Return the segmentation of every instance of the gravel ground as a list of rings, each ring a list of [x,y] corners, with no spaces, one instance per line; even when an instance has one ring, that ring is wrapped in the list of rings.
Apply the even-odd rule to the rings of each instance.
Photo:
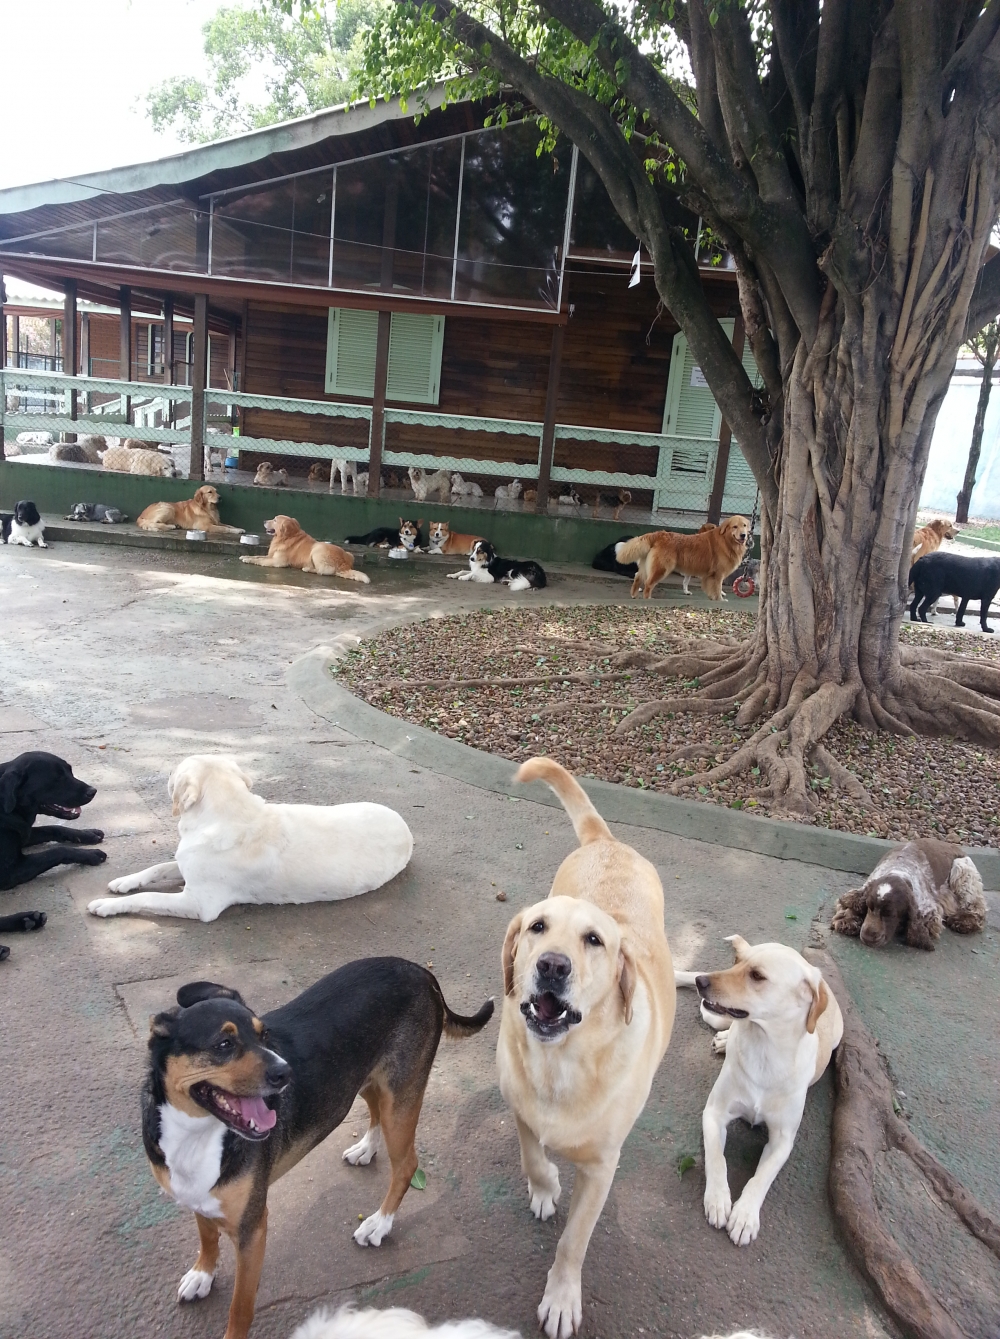
[[[488,609],[395,628],[361,644],[333,672],[361,698],[389,713],[516,762],[544,751],[578,774],[660,791],[698,769],[695,761],[670,758],[681,747],[705,743],[720,763],[753,731],[736,727],[733,716],[668,715],[619,737],[613,729],[629,710],[653,697],[689,695],[696,684],[662,677],[639,668],[613,675],[612,655],[627,649],[671,649],[679,638],[720,640],[748,636],[756,619],[744,611],[622,607]],[[933,834],[974,845],[1000,845],[1000,757],[996,751],[948,738],[907,738],[871,733],[844,720],[824,740],[834,756],[859,777],[875,805],[864,809],[816,774],[811,782],[822,804],[811,821],[817,825],[897,840]],[[692,784],[682,791],[687,797],[766,814],[770,806],[751,773],[712,786]],[[992,642],[904,624],[901,636],[906,643],[956,649],[970,657],[1000,661],[1000,647]]]

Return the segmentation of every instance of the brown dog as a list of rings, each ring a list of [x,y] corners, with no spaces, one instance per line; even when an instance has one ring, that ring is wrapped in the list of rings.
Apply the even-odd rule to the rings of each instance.
[[[911,561],[911,566],[920,558],[939,549],[944,539],[952,540],[958,537],[959,532],[952,522],[942,519],[935,519],[927,525],[915,531],[913,538],[913,549]]]
[[[157,502],[146,507],[136,520],[137,527],[149,531],[164,531],[178,529],[202,530],[211,535],[225,535],[238,536],[244,533],[242,528],[224,525],[220,522],[219,511],[220,496],[216,488],[210,485],[200,486],[192,499],[175,502]]]
[[[429,531],[429,553],[465,555],[471,554],[473,546],[483,537],[452,532],[447,522],[430,522]]]
[[[308,482],[313,483],[326,483],[328,474],[327,462],[323,461],[315,461],[310,467],[308,474]]]
[[[641,588],[644,598],[648,599],[659,582],[675,571],[685,576],[700,578],[703,591],[713,600],[723,599],[722,583],[741,563],[752,538],[748,518],[735,514],[716,527],[706,527],[693,536],[667,531],[651,532],[617,544],[615,548],[615,560],[621,564],[637,563],[637,570],[631,589],[633,599]]]
[[[362,572],[354,570],[354,557],[335,544],[318,541],[306,533],[295,519],[284,515],[279,515],[265,522],[265,529],[272,537],[267,556],[241,555],[240,562],[271,568],[296,568],[303,571],[370,584],[370,578]]]

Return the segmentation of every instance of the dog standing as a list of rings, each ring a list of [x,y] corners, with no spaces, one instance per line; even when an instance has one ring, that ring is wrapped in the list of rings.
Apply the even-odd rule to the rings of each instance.
[[[411,486],[417,501],[423,502],[434,496],[438,497],[440,501],[446,503],[451,501],[451,477],[445,470],[440,469],[431,474],[420,468],[411,466],[408,470]]]
[[[270,804],[251,792],[251,780],[231,758],[196,754],[179,763],[169,778],[167,788],[180,836],[174,859],[111,882],[108,890],[121,896],[92,900],[87,910],[103,917],[133,912],[171,915],[211,922],[232,904],[296,904],[347,899],[382,886],[407,867],[413,848],[412,834],[401,816],[384,805],[362,802],[329,806]]]
[[[926,623],[928,610],[945,594],[957,597],[959,601],[955,622],[955,627],[963,627],[965,612],[970,601],[978,601],[980,606],[980,622],[983,633],[991,634],[993,629],[986,623],[990,606],[1000,588],[1000,558],[973,558],[951,552],[937,551],[920,558],[910,569],[909,582],[915,592],[910,608],[910,622],[919,620]]]
[[[549,758],[535,758],[520,766],[517,781],[543,780],[556,792],[572,822],[581,846],[565,859],[556,874],[548,898],[517,914],[508,925],[502,953],[505,999],[496,1056],[501,1092],[515,1116],[532,1212],[543,1221],[554,1215],[561,1191],[557,1168],[545,1154],[548,1148],[576,1165],[576,1180],[567,1221],[537,1314],[549,1339],[568,1339],[582,1321],[582,1267],[589,1241],[612,1184],[622,1144],[643,1108],[671,1035],[675,1005],[674,973],[663,923],[663,890],[654,866],[614,837],[575,778]]]
[[[790,1154],[802,1117],[808,1089],[822,1076],[844,1032],[840,1007],[819,971],[790,947],[771,943],[752,946],[738,935],[729,937],[737,960],[733,968],[716,973],[676,973],[677,985],[695,985],[702,998],[702,1018],[719,1030],[712,1047],[726,1057],[703,1113],[706,1184],[703,1208],[712,1227],[725,1228],[735,1246],[746,1246],[758,1236],[762,1202]],[[730,1197],[724,1149],[728,1124],[741,1116],[752,1124],[766,1123],[769,1136],[756,1170],[734,1205]]]
[[[915,531],[913,538],[913,550],[911,560],[911,564],[927,554],[937,551],[945,539],[952,540],[958,537],[960,532],[951,521],[941,519],[935,519],[925,526]]]
[[[943,926],[962,934],[983,931],[988,916],[980,872],[959,845],[934,839],[917,839],[883,856],[861,888],[844,893],[837,901],[831,927],[841,934],[858,937],[868,947],[882,947],[901,936],[910,946],[932,951]]]
[[[723,582],[742,562],[749,544],[753,542],[749,521],[743,516],[733,515],[716,527],[707,527],[692,535],[663,531],[647,533],[615,546],[615,558],[622,566],[635,561],[638,569],[631,588],[632,599],[642,589],[643,598],[649,599],[658,583],[673,572],[700,578],[703,591],[712,600],[724,599]]]
[[[241,555],[240,562],[263,567],[278,568],[296,568],[303,571],[326,576],[333,576],[369,585],[370,579],[364,572],[354,570],[354,556],[335,544],[318,541],[304,531],[294,518],[280,514],[265,522],[265,531],[272,536],[267,556]]]
[[[435,976],[422,967],[398,958],[375,958],[350,963],[322,979],[284,1006],[258,1018],[235,990],[209,982],[193,982],[177,991],[178,1006],[151,1019],[149,1070],[142,1094],[143,1142],[155,1179],[175,1201],[195,1214],[201,1246],[195,1263],[179,1281],[178,1300],[192,1301],[209,1295],[217,1268],[220,1232],[226,1232],[237,1251],[236,1274],[225,1339],[245,1339],[251,1326],[266,1246],[268,1188],[342,1122],[359,1092],[369,1106],[370,1126],[363,1139],[343,1152],[351,1165],[370,1164],[384,1138],[392,1169],[391,1183],[379,1209],[360,1224],[353,1236],[360,1246],[379,1246],[387,1236],[418,1163],[414,1140],[425,1089],[442,1032],[459,1039],[480,1031],[494,1013],[491,1000],[469,1019],[450,1010]]]

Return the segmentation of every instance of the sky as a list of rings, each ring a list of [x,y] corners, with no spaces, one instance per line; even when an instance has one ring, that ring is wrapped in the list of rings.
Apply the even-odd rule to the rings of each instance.
[[[201,28],[224,0],[51,0],[0,0],[0,49],[4,54],[2,75],[5,130],[0,157],[0,188],[53,179],[159,157],[183,147],[172,134],[155,134],[144,112],[143,96],[152,86],[173,75],[205,76]]]

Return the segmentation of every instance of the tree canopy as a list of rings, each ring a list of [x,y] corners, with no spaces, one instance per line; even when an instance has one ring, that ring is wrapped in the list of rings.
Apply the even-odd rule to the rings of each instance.
[[[210,73],[207,81],[192,77],[176,77],[159,84],[146,97],[146,112],[156,129],[173,128],[188,143],[204,142],[281,121],[347,101],[360,66],[364,35],[381,10],[381,0],[341,0],[335,3],[321,3],[285,14],[276,8],[223,7],[203,26],[204,50]]]

